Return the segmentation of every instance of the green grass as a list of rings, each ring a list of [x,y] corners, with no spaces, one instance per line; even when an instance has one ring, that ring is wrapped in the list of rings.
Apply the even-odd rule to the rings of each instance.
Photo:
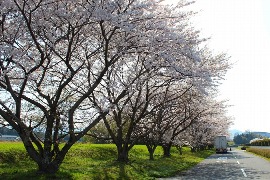
[[[1,179],[60,179],[96,179],[131,179],[154,179],[160,177],[167,177],[172,176],[195,165],[210,155],[215,152],[210,150],[194,153],[190,152],[189,148],[183,148],[183,155],[180,155],[176,148],[172,148],[171,152],[172,156],[169,158],[163,158],[161,147],[158,147],[155,153],[155,161],[149,161],[149,155],[145,146],[139,145],[135,146],[129,153],[130,162],[127,164],[120,163],[115,161],[117,152],[115,145],[101,144],[103,145],[93,144],[75,144],[67,155],[57,174],[48,176],[36,174],[37,166],[28,156],[24,148],[22,143],[16,143],[0,142],[0,175]]]
[[[270,161],[270,149],[263,149],[250,147],[246,149],[248,150],[247,151],[255,154],[265,158]]]

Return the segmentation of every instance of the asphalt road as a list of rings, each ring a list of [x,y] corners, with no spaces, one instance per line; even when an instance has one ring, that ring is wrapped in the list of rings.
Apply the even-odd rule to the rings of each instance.
[[[215,154],[209,157],[199,164],[191,169],[178,175],[178,176],[171,178],[162,178],[159,180],[222,180],[236,180],[247,179],[266,180],[270,180],[270,162],[266,160],[254,155],[244,151],[236,149],[231,149],[233,150],[225,154]]]

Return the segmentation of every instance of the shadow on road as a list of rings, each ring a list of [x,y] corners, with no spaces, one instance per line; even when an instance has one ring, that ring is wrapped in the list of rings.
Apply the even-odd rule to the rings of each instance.
[[[269,174],[266,172],[259,172],[254,169],[245,169],[245,171],[249,173],[247,177],[244,176],[243,172],[237,163],[219,162],[220,163],[215,162],[217,163],[206,164],[208,165],[203,164],[203,163],[198,165],[190,170],[179,174],[177,177],[171,179],[177,180],[175,179],[184,180],[231,180],[252,179],[261,179],[261,175],[265,174]]]
[[[270,175],[269,171],[258,168],[255,166],[250,166],[254,160],[253,157],[241,151],[235,150],[236,151],[231,151],[225,154],[215,154],[209,157],[205,160],[189,170],[179,174],[175,177],[171,178],[165,178],[163,179],[170,180],[225,180],[230,180],[253,179],[266,179],[264,178],[270,179]]]
[[[192,170],[179,174],[179,179],[195,179],[208,180],[227,179],[235,179],[241,175],[241,173],[238,169],[237,164],[230,164],[230,166],[229,167],[227,163],[214,163],[210,164],[206,164],[208,165],[206,167],[205,164],[200,164],[193,168]]]

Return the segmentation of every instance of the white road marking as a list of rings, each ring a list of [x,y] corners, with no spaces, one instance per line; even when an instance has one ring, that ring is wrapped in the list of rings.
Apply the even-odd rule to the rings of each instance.
[[[243,173],[244,177],[248,177],[247,176],[245,172],[244,169],[241,169],[242,173]]]
[[[227,161],[227,157],[219,157],[216,162],[221,162],[219,161],[226,162]]]

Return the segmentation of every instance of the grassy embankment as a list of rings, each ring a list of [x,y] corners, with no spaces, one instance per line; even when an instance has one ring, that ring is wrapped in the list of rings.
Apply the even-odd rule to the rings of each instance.
[[[249,147],[246,149],[247,151],[260,156],[265,158],[270,161],[270,149],[265,149],[253,148],[252,146],[250,147]]]
[[[0,142],[0,175],[1,179],[60,179],[137,179],[154,179],[158,177],[164,177],[173,176],[182,171],[188,169],[201,161],[205,158],[214,153],[215,152],[210,150],[194,153],[190,152],[189,148],[183,148],[183,155],[180,155],[176,148],[172,148],[172,158],[162,158],[162,150],[159,146],[155,154],[155,160],[153,161],[148,160],[149,156],[146,147],[138,145],[133,148],[130,153],[130,163],[126,164],[120,163],[115,161],[116,157],[116,149],[114,145],[81,144],[76,144],[69,152],[60,168],[59,172],[55,175],[48,176],[36,174],[36,165],[28,156],[24,148],[22,143],[14,142]]]

